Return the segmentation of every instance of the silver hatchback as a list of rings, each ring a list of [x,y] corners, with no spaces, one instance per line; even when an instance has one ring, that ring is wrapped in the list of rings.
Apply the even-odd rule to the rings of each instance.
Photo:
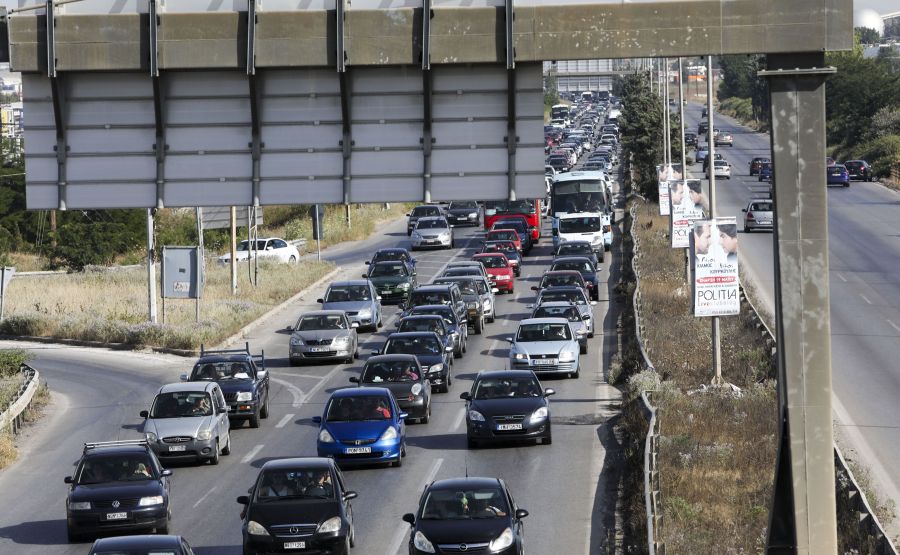
[[[307,312],[298,319],[295,325],[287,327],[291,334],[289,345],[289,358],[292,365],[311,362],[339,360],[349,364],[358,356],[358,335],[356,329],[360,325],[356,322],[350,322],[345,312],[335,310]]]
[[[324,297],[315,301],[322,304],[322,310],[333,310],[344,311],[351,323],[356,322],[360,328],[365,327],[375,331],[383,325],[381,297],[377,295],[374,285],[369,280],[351,280],[331,283]]]
[[[744,232],[747,233],[757,230],[773,231],[773,202],[770,200],[755,200],[748,203],[746,207],[742,209],[744,224]]]

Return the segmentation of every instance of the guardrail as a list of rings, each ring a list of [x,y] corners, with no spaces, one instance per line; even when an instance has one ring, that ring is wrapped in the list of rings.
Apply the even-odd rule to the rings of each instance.
[[[0,414],[0,430],[8,430],[13,434],[17,434],[22,424],[25,412],[31,404],[39,386],[39,372],[27,365],[22,364],[20,370],[24,375],[23,382],[18,391],[15,397],[6,410]]]
[[[849,512],[855,519],[864,537],[870,538],[872,543],[870,552],[874,555],[898,555],[897,550],[885,533],[883,528],[876,515],[869,504],[864,493],[856,481],[839,448],[835,444],[834,454],[837,502],[838,516],[842,510]]]

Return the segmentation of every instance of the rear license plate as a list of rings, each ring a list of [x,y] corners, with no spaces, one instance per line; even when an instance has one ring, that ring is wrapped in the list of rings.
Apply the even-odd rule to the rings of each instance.
[[[533,365],[554,365],[556,364],[556,360],[554,359],[537,359],[533,360]]]
[[[309,352],[326,352],[330,350],[330,348],[328,347],[311,347]]]
[[[524,429],[521,423],[514,423],[512,424],[497,424],[497,430],[499,431],[520,430]]]
[[[345,454],[360,454],[371,453],[372,450],[371,447],[351,447],[344,450]]]
[[[117,512],[115,513],[107,513],[106,516],[106,520],[123,520],[127,519],[127,512]]]
[[[181,452],[186,451],[186,446],[184,445],[172,445],[174,446],[169,446],[169,452]]]
[[[304,541],[298,541],[296,542],[285,542],[284,545],[284,549],[305,549],[306,545]]]

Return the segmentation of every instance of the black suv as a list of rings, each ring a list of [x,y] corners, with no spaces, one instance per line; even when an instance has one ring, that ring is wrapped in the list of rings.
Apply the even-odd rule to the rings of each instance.
[[[443,212],[440,206],[434,205],[421,205],[415,207],[411,212],[407,214],[408,218],[407,227],[407,235],[410,235],[418,222],[419,218],[430,217],[440,217],[444,216]]]
[[[249,420],[251,428],[259,428],[261,418],[269,418],[269,379],[265,364],[264,352],[259,355],[251,355],[248,342],[244,349],[224,350],[206,350],[201,344],[201,355],[190,375],[181,375],[182,381],[214,381],[218,383],[228,405],[228,413],[230,421],[241,420]]]
[[[73,476],[67,476],[64,480],[69,486],[66,502],[68,542],[79,542],[84,536],[113,532],[154,530],[161,534],[168,534],[169,518],[169,478],[171,471],[163,467],[145,439],[88,443],[84,444],[83,452]]]
[[[459,286],[453,283],[438,285],[423,285],[418,287],[410,293],[408,300],[400,305],[402,311],[400,318],[407,316],[412,308],[422,305],[434,305],[441,304],[449,306],[454,312],[459,320],[468,322],[468,316],[466,304],[461,292]]]
[[[844,162],[843,165],[847,168],[849,177],[850,180],[857,179],[870,182],[873,181],[873,171],[870,165],[865,160],[851,160]]]
[[[402,519],[412,527],[409,543],[409,555],[455,553],[466,552],[497,555],[520,555],[524,554],[523,519],[528,516],[528,511],[517,507],[503,480],[495,478],[457,478],[435,481],[428,485],[421,495],[417,512],[403,515]]]
[[[243,555],[263,553],[301,552],[305,554],[318,554],[347,555],[354,544],[355,530],[350,500],[357,497],[356,492],[346,490],[345,479],[332,458],[303,457],[270,460],[264,464],[254,484],[248,491],[249,495],[237,497],[237,502],[245,506],[242,515]]]

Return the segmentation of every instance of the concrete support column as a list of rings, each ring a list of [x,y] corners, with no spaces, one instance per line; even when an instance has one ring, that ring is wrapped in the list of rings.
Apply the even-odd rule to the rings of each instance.
[[[771,142],[774,168],[776,324],[778,347],[779,429],[780,437],[776,483],[768,540],[768,553],[831,555],[837,554],[834,463],[833,452],[828,232],[825,151],[825,78],[835,69],[825,68],[824,53],[768,55],[768,69],[759,74],[768,78],[771,103]]]

